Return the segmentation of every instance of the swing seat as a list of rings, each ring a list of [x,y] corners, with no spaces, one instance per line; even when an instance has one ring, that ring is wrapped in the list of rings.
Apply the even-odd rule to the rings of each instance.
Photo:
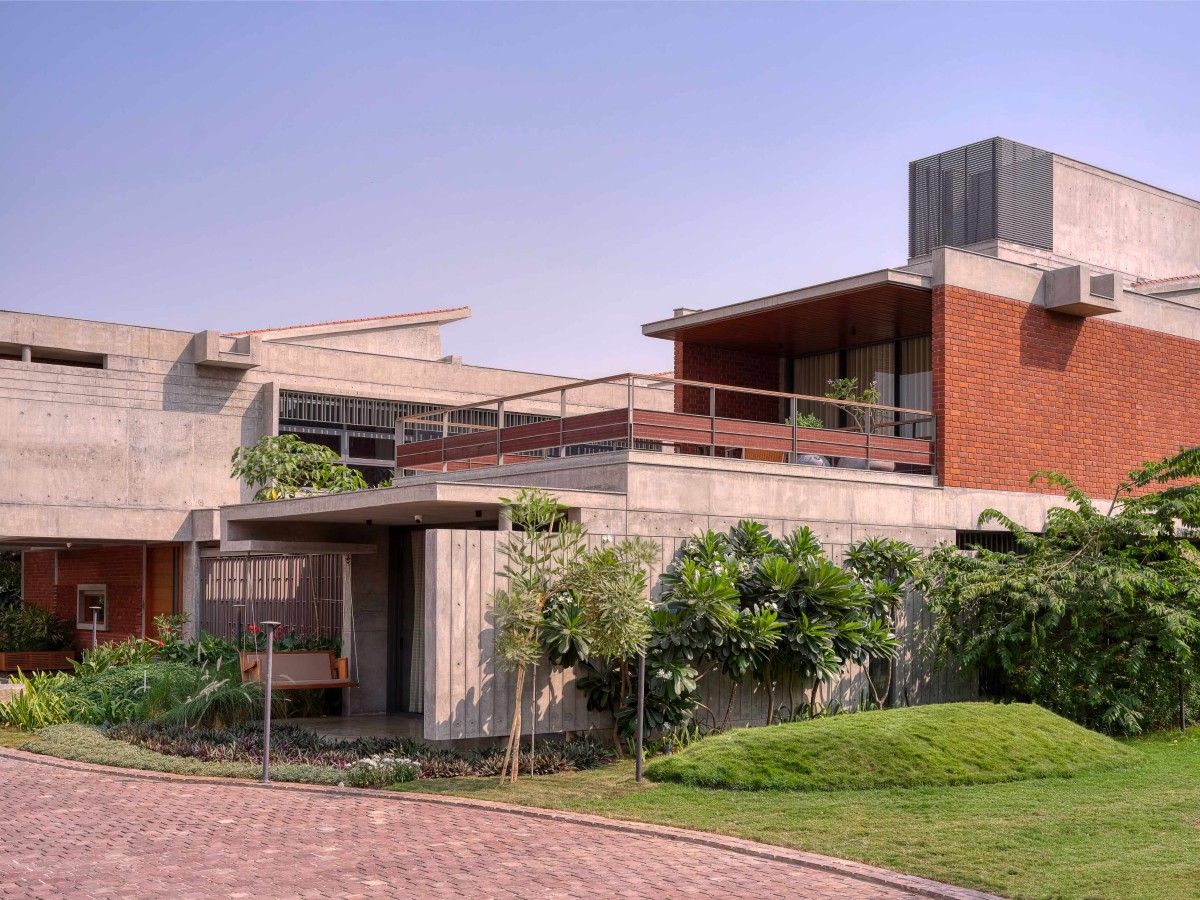
[[[335,658],[332,651],[285,651],[273,653],[272,690],[301,690],[335,688],[357,688],[359,683],[348,678],[348,658]],[[239,654],[242,678],[244,682],[265,680],[266,671],[266,652],[243,652]]]

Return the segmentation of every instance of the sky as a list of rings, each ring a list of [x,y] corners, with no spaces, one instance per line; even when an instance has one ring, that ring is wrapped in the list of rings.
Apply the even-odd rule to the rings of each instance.
[[[906,262],[908,161],[998,134],[1200,198],[1200,4],[816,4],[0,4],[0,8],[0,308],[183,329],[229,331],[470,305],[475,315],[443,331],[444,350],[474,364],[586,377],[671,369],[671,344],[641,336],[640,324],[670,316],[674,307],[710,308]]]

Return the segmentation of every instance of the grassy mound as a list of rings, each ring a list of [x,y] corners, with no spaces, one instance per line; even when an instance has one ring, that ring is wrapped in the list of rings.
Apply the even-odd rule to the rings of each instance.
[[[706,739],[677,754],[655,760],[646,768],[650,779],[702,787],[747,790],[828,790],[994,783],[1048,777],[1062,777],[1134,763],[1141,759],[1138,751],[1072,723],[1041,708],[1024,704],[959,703],[861,713],[763,728],[743,729]]]

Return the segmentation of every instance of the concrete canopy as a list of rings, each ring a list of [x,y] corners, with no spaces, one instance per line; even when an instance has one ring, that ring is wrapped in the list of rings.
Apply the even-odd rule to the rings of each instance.
[[[367,552],[360,530],[373,526],[497,527],[504,499],[521,490],[519,485],[484,483],[454,483],[437,481],[435,476],[388,488],[229,506],[220,509],[222,551],[303,552]],[[554,495],[569,509],[578,507],[624,509],[625,497],[623,493],[599,491],[555,490]]]

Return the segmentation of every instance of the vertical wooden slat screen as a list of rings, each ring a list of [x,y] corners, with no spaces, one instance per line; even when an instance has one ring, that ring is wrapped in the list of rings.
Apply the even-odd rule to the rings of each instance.
[[[237,639],[238,613],[235,604],[245,604],[241,612],[245,626],[267,620],[279,621],[299,634],[340,635],[342,630],[342,557],[334,554],[317,555],[207,558],[201,560],[200,626],[202,631],[231,640]]]

